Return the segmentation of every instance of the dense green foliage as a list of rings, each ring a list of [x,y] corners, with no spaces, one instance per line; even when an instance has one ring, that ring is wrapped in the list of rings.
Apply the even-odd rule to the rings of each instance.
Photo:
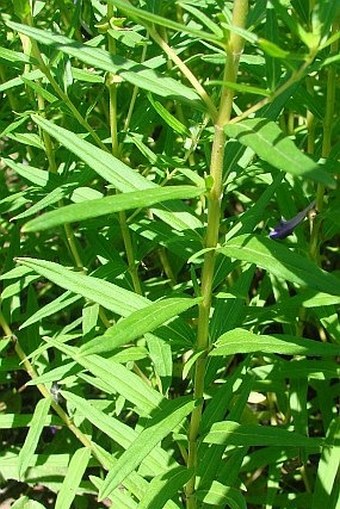
[[[339,508],[339,423],[336,412],[338,382],[340,280],[338,266],[340,215],[338,180],[339,156],[338,94],[340,6],[332,0],[223,1],[219,0],[77,0],[4,0],[0,35],[1,231],[1,304],[0,421],[1,439],[0,470],[5,496],[17,499],[13,507],[76,509],[111,506],[120,509],[191,509],[215,507],[237,509]]]

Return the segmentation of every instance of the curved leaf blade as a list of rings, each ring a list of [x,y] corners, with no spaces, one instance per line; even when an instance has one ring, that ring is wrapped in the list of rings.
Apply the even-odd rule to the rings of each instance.
[[[247,353],[260,352],[286,355],[335,356],[340,354],[340,348],[337,344],[323,343],[309,339],[292,337],[287,335],[258,335],[244,329],[236,328],[221,335],[216,343],[216,347],[210,352],[209,356],[232,355],[239,353]]]
[[[236,139],[241,143],[253,149],[256,154],[276,168],[282,170],[295,176],[309,178],[326,185],[330,187],[335,187],[335,183],[332,177],[321,167],[306,155],[301,152],[290,138],[286,137],[279,128],[276,123],[263,118],[255,118],[233,124],[229,124],[225,127],[225,131],[228,136]]]
[[[56,499],[55,509],[69,509],[71,506],[77,494],[77,489],[78,489],[83,476],[86,470],[91,454],[90,449],[82,448],[76,451],[72,457],[68,467],[68,470]]]
[[[333,275],[321,269],[313,262],[291,251],[284,245],[259,235],[246,234],[233,238],[224,246],[217,250],[229,257],[248,262],[253,263],[273,274],[279,278],[284,279],[301,286],[307,286],[316,290],[333,295],[340,295],[340,281]]]
[[[305,447],[310,448],[324,445],[324,439],[316,438],[310,438],[283,428],[257,425],[242,425],[233,421],[215,422],[202,442],[206,443],[224,445],[259,446],[294,447]]]

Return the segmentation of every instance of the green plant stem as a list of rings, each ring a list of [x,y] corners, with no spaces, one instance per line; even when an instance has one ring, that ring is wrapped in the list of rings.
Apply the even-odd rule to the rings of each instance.
[[[44,384],[36,384],[37,388],[44,398],[49,399],[52,407],[56,413],[69,429],[85,447],[91,449],[92,453],[104,468],[106,468],[97,452],[95,445],[91,441],[77,426],[75,426],[72,420],[58,403],[53,399],[49,390]],[[0,311],[0,324],[6,336],[11,338],[15,351],[26,371],[32,380],[38,377],[38,375],[19,343],[18,338],[14,335],[1,310]]]
[[[134,290],[137,294],[142,294],[142,289],[139,277],[130,231],[128,227],[125,210],[118,213],[120,227],[123,239],[126,254],[128,263],[128,269],[132,279]],[[111,73],[108,79],[109,97],[109,112],[111,141],[111,152],[115,157],[119,157],[118,127],[117,126],[117,77]],[[108,49],[111,54],[116,54],[116,48],[115,41],[108,33]],[[113,6],[108,3],[107,10],[108,18],[111,19],[113,15]]]
[[[233,124],[241,121],[247,118],[252,114],[256,112],[266,105],[270,103],[295,83],[299,81],[303,77],[306,70],[313,61],[317,53],[317,50],[313,50],[308,56],[306,60],[299,69],[293,72],[289,79],[279,87],[269,96],[264,98],[246,110],[240,115],[237,116],[230,120],[230,123]]]
[[[213,183],[208,195],[208,214],[205,247],[212,248],[205,254],[202,271],[201,288],[202,301],[199,305],[196,351],[203,351],[204,355],[200,356],[195,365],[194,382],[194,398],[199,402],[192,413],[188,435],[188,454],[187,467],[194,470],[194,474],[186,486],[187,509],[197,509],[197,500],[195,494],[195,489],[198,459],[197,455],[199,431],[203,406],[204,385],[207,355],[210,349],[209,334],[209,321],[212,298],[212,287],[215,263],[215,248],[218,244],[221,212],[223,166],[225,141],[224,126],[230,121],[234,91],[225,87],[222,91],[219,108],[215,123],[210,166],[210,174]],[[229,39],[226,43],[226,62],[223,81],[236,82],[240,54],[243,48],[244,40],[235,33],[231,33]],[[232,25],[243,28],[245,27],[248,4],[248,0],[234,0]]]
[[[76,240],[72,226],[65,222],[64,228],[67,246],[73,258],[76,267],[81,271],[85,272],[84,266],[79,253]],[[48,161],[48,168],[51,173],[57,174],[57,165],[56,165],[54,149],[50,135],[45,131],[41,129],[41,135],[44,143],[45,151]],[[111,325],[103,308],[100,308],[99,315],[105,327],[110,327]],[[45,108],[44,98],[39,94],[37,94],[38,109],[43,113]],[[58,201],[58,207],[63,207],[64,203],[63,199]]]
[[[56,93],[62,100],[63,102],[69,109],[77,120],[91,135],[96,144],[103,150],[108,151],[105,145],[87,121],[80,113],[77,107],[73,104],[68,95],[64,92],[55,79],[47,65],[45,63],[42,56],[37,43],[33,39],[32,44],[32,53],[34,57],[38,60],[40,70],[41,70],[48,80]]]
[[[165,52],[168,57],[179,69],[185,77],[190,83],[204,102],[209,112],[211,118],[214,122],[217,115],[217,111],[211,99],[204,88],[184,62],[180,58],[176,53],[162,38],[154,28],[149,27],[148,29],[149,33],[152,38],[161,48]]]
[[[322,156],[323,158],[327,158],[331,150],[332,130],[334,119],[336,92],[337,79],[336,74],[336,67],[332,65],[328,68],[327,79],[326,107],[323,125]],[[313,221],[311,234],[310,247],[310,256],[316,263],[320,264],[320,255],[319,251],[320,243],[320,237],[322,224],[320,220]],[[322,212],[324,203],[325,188],[322,184],[318,184],[316,195],[316,207],[318,212]],[[337,54],[339,50],[339,40],[337,39],[330,45],[330,54]],[[338,32],[339,28],[339,24],[334,22],[333,30],[333,34]]]
[[[132,116],[136,101],[139,89],[139,87],[138,86],[134,86],[129,106],[128,112],[125,119],[124,124],[124,131],[126,132],[129,128]],[[147,45],[146,43],[143,47],[142,54],[140,62],[142,63],[145,61],[147,52]]]

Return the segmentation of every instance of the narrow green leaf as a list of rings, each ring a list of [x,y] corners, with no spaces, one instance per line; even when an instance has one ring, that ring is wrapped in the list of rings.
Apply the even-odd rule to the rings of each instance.
[[[125,80],[134,85],[163,97],[175,97],[180,100],[190,101],[200,104],[198,96],[194,90],[171,78],[162,76],[144,65],[126,58],[120,55],[114,55],[100,48],[93,48],[88,45],[83,44],[59,34],[10,21],[6,23],[11,28],[45,45],[52,46],[61,51],[89,65],[114,74],[118,74]]]
[[[168,471],[156,477],[152,480],[146,493],[140,502],[138,506],[139,509],[162,509],[166,507],[166,503],[173,497],[177,495],[179,490],[187,483],[193,474],[192,470],[182,466],[177,466],[179,467],[172,468]]]
[[[340,354],[340,346],[328,343],[323,343],[316,341],[292,336],[282,335],[258,335],[244,329],[237,328],[227,332],[221,336],[216,343],[216,347],[208,354],[212,356],[227,355],[233,355],[237,353],[248,353],[255,352],[272,353],[286,355],[306,355],[335,356]]]
[[[81,354],[87,355],[91,353],[96,353],[110,351],[122,345],[130,342],[142,336],[146,333],[154,330],[162,324],[197,304],[200,299],[190,299],[175,298],[171,299],[164,299],[134,312],[127,317],[121,320],[115,325],[107,330],[103,336],[97,337],[81,347]]]
[[[35,203],[30,207],[19,214],[18,214],[11,219],[18,220],[26,218],[31,216],[52,205],[56,203],[75,189],[75,184],[66,184],[61,186],[60,186],[53,190],[45,196],[40,200]]]
[[[149,356],[152,362],[156,376],[160,379],[161,386],[160,391],[161,389],[162,394],[166,394],[171,384],[173,365],[172,352],[170,344],[163,339],[159,337],[149,333],[146,336],[147,341],[147,345],[149,352]]]
[[[125,210],[147,207],[168,200],[193,198],[201,194],[205,190],[192,186],[170,186],[168,187],[160,187],[116,195],[74,204],[68,205],[46,213],[30,221],[24,225],[22,231],[27,232],[32,232],[44,230],[63,224],[81,221]]]
[[[26,147],[27,145],[30,146],[37,148],[41,150],[44,150],[44,146],[40,138],[37,134],[28,132],[23,133],[21,132],[17,132],[13,133],[8,133],[8,138],[12,139],[12,140],[24,145]]]
[[[133,495],[126,489],[123,490],[120,485],[111,495],[110,500],[114,502],[119,509],[138,509],[138,503],[134,499]],[[103,484],[103,480],[101,478],[93,476],[94,475],[89,475],[89,480],[93,483],[98,492]]]
[[[122,395],[126,399],[134,404],[137,411],[146,415],[157,408],[163,400],[162,395],[148,385],[139,377],[122,365],[110,359],[105,359],[96,355],[82,356],[79,355],[79,349],[62,343],[60,341],[50,338],[44,338],[48,344],[53,346],[64,353],[77,362],[105,384],[105,387],[113,393],[117,393]]]
[[[75,295],[67,291],[59,296],[49,303],[42,307],[37,311],[30,316],[24,323],[20,325],[19,329],[21,330],[41,320],[46,317],[50,316],[56,313],[61,310],[66,308],[70,306],[81,298],[81,295]]]
[[[52,187],[56,187],[60,182],[57,175],[51,173],[45,170],[42,170],[22,163],[16,162],[8,158],[3,158],[3,160],[6,164],[8,166],[17,172],[21,176],[34,184],[38,186],[45,187],[50,183]]]
[[[176,22],[171,19],[160,16],[144,9],[137,8],[128,3],[123,0],[107,0],[117,7],[123,12],[133,17],[136,17],[144,21],[148,24],[152,23],[177,31],[175,32],[186,33],[195,37],[200,41],[203,40],[219,43],[221,39],[218,35],[195,29],[189,26]]]
[[[0,92],[4,92],[4,91],[24,85],[24,82],[23,77],[33,80],[34,79],[39,79],[43,77],[44,76],[42,72],[39,69],[32,71],[7,81],[4,83],[0,84]]]
[[[46,509],[46,506],[45,506],[39,502],[26,496],[22,496],[15,502],[11,505],[11,509]]]
[[[81,448],[74,453],[69,464],[68,470],[56,499],[55,509],[69,509],[71,506],[77,494],[80,483],[85,472],[91,455],[90,449],[85,448]]]
[[[62,396],[73,405],[96,427],[104,433],[111,439],[124,449],[128,449],[132,443],[138,438],[138,432],[125,424],[118,419],[111,415],[106,414],[84,398],[82,398],[68,391],[62,391]],[[145,466],[155,475],[157,475],[167,467],[169,460],[169,454],[160,448],[157,448],[146,457],[144,461]]]
[[[256,118],[247,120],[233,124],[229,124],[225,127],[225,131],[228,136],[236,139],[241,143],[253,149],[256,154],[276,168],[282,170],[295,176],[309,178],[331,187],[336,186],[333,178],[321,167],[306,155],[299,150],[291,139],[285,136],[276,123],[263,118]]]
[[[57,125],[42,117],[35,115],[31,115],[35,123],[81,159],[106,181],[114,185],[121,193],[132,191],[158,187],[143,177],[137,172],[132,169],[117,158],[83,139],[82,139],[74,133]]]
[[[218,80],[210,80],[205,84],[208,86],[216,85],[220,85],[229,89],[244,93],[260,95],[262,96],[269,97],[271,94],[271,92],[262,88],[256,87],[249,85],[241,83],[237,83],[228,81]]]
[[[142,461],[157,445],[163,439],[172,432],[193,409],[196,403],[190,398],[178,398],[174,400],[166,401],[162,404],[162,410],[154,416],[147,427],[143,430],[135,441],[131,446],[118,460],[116,464],[107,476],[99,496],[102,499],[110,495],[115,488],[134,470],[135,470]]]
[[[204,25],[213,33],[220,39],[224,38],[223,32],[218,24],[214,22],[212,18],[205,14],[202,9],[198,9],[189,3],[185,1],[177,3],[181,6],[181,8],[192,14],[196,19],[200,23]]]
[[[18,473],[20,479],[24,479],[24,475],[32,460],[39,440],[44,427],[49,410],[50,406],[50,400],[46,398],[39,400],[36,406],[30,426],[29,431],[27,435],[24,443],[19,453],[18,460]]]
[[[0,59],[3,59],[9,61],[13,63],[17,62],[28,63],[32,63],[35,61],[31,57],[23,53],[11,50],[7,48],[1,47],[0,48]]]
[[[299,285],[303,285],[333,295],[340,295],[340,280],[332,274],[328,273],[321,269],[313,262],[291,251],[285,245],[271,239],[256,235],[248,234],[233,238],[224,246],[217,250],[229,257],[253,263],[273,274],[279,278],[288,280]]]
[[[217,481],[213,481],[209,489],[210,490],[197,490],[197,498],[206,504],[214,506],[221,506],[225,507],[226,505],[232,509],[247,509],[246,502],[240,491],[235,488],[228,486],[226,486]]]
[[[151,94],[148,94],[148,98],[155,110],[160,116],[174,131],[183,136],[191,136],[185,125],[181,122],[174,116],[158,101],[154,100]]]
[[[33,120],[43,129],[86,163],[98,174],[104,179],[115,186],[121,193],[145,189],[158,188],[156,184],[145,178],[118,159],[107,152],[82,139],[72,132],[58,126],[41,117],[32,115]],[[188,211],[184,204],[178,201],[170,202],[166,205],[162,204],[157,208],[153,209],[155,214],[171,226],[172,229],[185,230],[190,230],[201,227],[202,225],[198,218]]]
[[[339,418],[335,418],[331,423],[327,432],[326,443],[321,456],[318,467],[316,480],[313,497],[312,509],[319,509],[325,506],[325,500],[330,501],[332,492],[333,490],[338,501],[335,509],[338,509],[340,501],[338,494],[339,488],[337,480],[339,469],[340,447],[339,448],[340,425]]]
[[[68,269],[54,262],[29,258],[17,258],[16,261],[21,264],[28,267],[63,288],[69,290],[101,305],[106,309],[108,309],[120,315],[125,316],[148,305],[149,301],[143,297],[107,281]]]
[[[140,413],[147,414],[159,406],[163,399],[162,395],[150,387],[138,376],[133,373],[124,366],[110,359],[104,359],[96,355],[91,355],[82,357],[78,356],[74,358],[84,367],[97,377],[105,382],[111,388],[112,392],[120,394],[126,399],[135,405],[135,410]]]
[[[202,442],[211,444],[226,445],[257,446],[268,446],[270,445],[280,447],[305,447],[310,448],[324,445],[324,439],[316,438],[310,438],[288,430],[277,427],[270,426],[250,425],[242,425],[233,421],[225,421],[221,422],[217,422],[212,425],[211,429]]]
[[[0,416],[0,429],[12,429],[26,427],[30,427],[32,423],[33,418],[33,414],[14,414],[10,413],[6,414],[1,413]],[[43,421],[43,426],[46,427],[56,425],[60,425],[62,422],[59,417],[51,415],[46,415]]]
[[[68,362],[64,361],[61,366],[57,366],[57,367],[46,372],[34,378],[27,383],[27,385],[31,385],[44,384],[52,383],[56,381],[61,381],[65,378],[79,373],[82,368],[74,361]],[[45,350],[48,349],[48,345],[44,344]]]

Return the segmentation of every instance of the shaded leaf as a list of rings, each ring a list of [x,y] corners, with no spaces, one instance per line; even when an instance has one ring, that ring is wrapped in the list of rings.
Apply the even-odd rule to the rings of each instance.
[[[279,170],[282,170],[295,176],[310,178],[333,188],[335,184],[333,178],[321,167],[306,155],[299,150],[291,139],[285,136],[276,123],[263,118],[257,118],[255,119],[250,119],[234,124],[229,124],[224,128],[227,135],[238,140],[241,143],[252,148],[256,154]]]
[[[311,261],[291,251],[284,245],[262,236],[248,234],[236,237],[232,239],[224,246],[217,250],[227,256],[255,264],[273,274],[279,278],[288,280],[299,285],[304,285],[332,295],[340,295],[340,281],[333,275],[324,271]]]
[[[212,425],[211,429],[204,439],[204,443],[227,445],[258,446],[266,446],[271,445],[279,447],[311,447],[322,446],[324,443],[324,439],[316,438],[310,438],[282,428],[256,425],[242,425],[233,421],[225,421],[223,422],[217,422]]]

